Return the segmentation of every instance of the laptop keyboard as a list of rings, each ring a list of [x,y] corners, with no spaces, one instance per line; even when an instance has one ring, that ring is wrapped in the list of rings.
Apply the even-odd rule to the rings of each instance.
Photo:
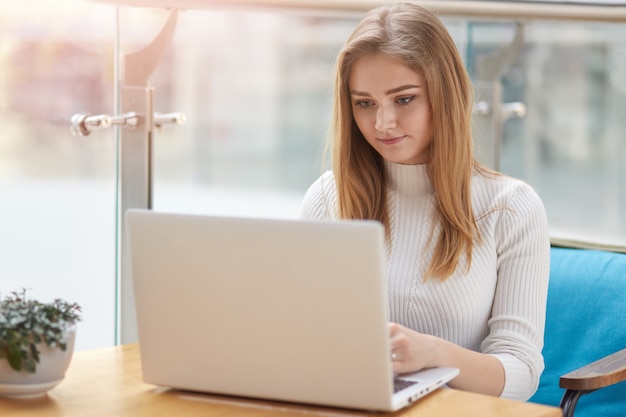
[[[417,381],[404,380],[400,379],[394,379],[394,393],[402,390],[408,387],[418,383]]]

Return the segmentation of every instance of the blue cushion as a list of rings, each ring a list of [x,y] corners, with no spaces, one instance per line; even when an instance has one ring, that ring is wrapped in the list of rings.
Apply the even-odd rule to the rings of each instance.
[[[558,386],[560,376],[626,347],[626,254],[595,250],[560,248],[552,248],[544,347],[543,351],[546,367],[540,381],[540,388],[529,401],[558,406],[565,391]],[[581,396],[575,411],[575,417],[607,416],[626,416],[626,381],[609,387]]]

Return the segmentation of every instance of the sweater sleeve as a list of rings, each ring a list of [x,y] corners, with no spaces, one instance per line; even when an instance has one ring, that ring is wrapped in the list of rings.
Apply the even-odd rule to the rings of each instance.
[[[308,189],[301,204],[298,218],[305,220],[326,220],[335,218],[336,196],[336,188],[334,185],[334,179],[332,171],[327,171],[318,178]]]
[[[497,270],[497,283],[491,317],[488,324],[490,329],[488,337],[483,341],[481,349],[484,353],[491,354],[500,360],[505,370],[505,385],[501,396],[521,400],[528,400],[537,389],[544,364],[542,353],[544,333],[549,273],[550,251],[549,231],[546,213],[543,204],[538,196],[530,186],[520,182],[508,203],[507,208],[501,212],[501,216],[496,229],[497,252],[498,257]]]

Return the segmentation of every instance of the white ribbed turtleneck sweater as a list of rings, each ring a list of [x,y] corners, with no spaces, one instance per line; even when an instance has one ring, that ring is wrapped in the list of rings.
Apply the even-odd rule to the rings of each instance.
[[[392,321],[420,332],[437,336],[467,348],[497,357],[504,366],[506,379],[502,397],[526,400],[535,392],[544,366],[542,354],[550,254],[548,226],[543,204],[532,188],[524,182],[504,176],[487,176],[476,173],[472,180],[472,204],[482,238],[481,243],[475,243],[469,273],[464,259],[453,275],[444,281],[434,279],[424,282],[423,275],[433,254],[434,244],[428,242],[435,215],[434,190],[427,173],[427,165],[405,165],[385,163],[390,214],[391,240],[387,269],[390,317]],[[300,218],[312,220],[336,219],[336,188],[331,171],[323,174],[308,190],[301,208]]]

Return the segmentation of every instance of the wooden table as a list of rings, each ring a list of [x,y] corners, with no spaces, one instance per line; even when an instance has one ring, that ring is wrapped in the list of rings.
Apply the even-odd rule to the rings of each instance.
[[[198,416],[282,416],[287,417],[309,415],[331,417],[367,416],[438,417],[480,416],[485,417],[562,417],[561,409],[534,404],[496,398],[445,388],[440,389],[420,400],[412,406],[400,412],[388,414],[378,413],[368,413],[322,407],[304,406],[275,402],[250,400],[212,395],[198,394],[160,388],[142,382],[141,369],[138,346],[134,344],[75,353],[65,379],[45,396],[35,399],[10,399],[0,398],[0,416],[5,417],[21,416],[68,417],[113,416],[117,417]]]

